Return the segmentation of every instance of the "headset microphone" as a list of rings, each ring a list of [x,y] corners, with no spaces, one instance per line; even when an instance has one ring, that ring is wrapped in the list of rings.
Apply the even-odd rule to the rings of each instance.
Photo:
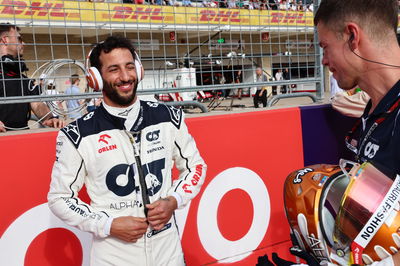
[[[393,65],[380,62],[375,61],[365,58],[361,56],[355,52],[354,51],[353,47],[352,47],[351,43],[354,39],[355,37],[353,32],[352,31],[348,41],[349,49],[350,49],[352,53],[361,59],[366,61],[372,63],[383,65],[389,67],[400,68],[400,66],[398,65]]]

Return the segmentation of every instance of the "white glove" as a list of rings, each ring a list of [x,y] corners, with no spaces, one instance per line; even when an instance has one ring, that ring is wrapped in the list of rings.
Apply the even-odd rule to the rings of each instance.
[[[371,264],[369,265],[374,266],[394,266],[394,262],[392,256],[390,256],[380,261],[374,262]]]

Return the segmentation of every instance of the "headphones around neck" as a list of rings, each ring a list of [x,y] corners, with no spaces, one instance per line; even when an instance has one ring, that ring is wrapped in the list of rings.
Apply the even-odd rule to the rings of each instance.
[[[86,58],[85,67],[86,73],[85,73],[88,86],[94,90],[92,91],[101,91],[103,88],[103,80],[99,70],[95,67],[91,66],[92,67],[89,67],[90,63],[90,56],[92,52],[97,46],[97,45],[91,49],[88,54]],[[137,75],[137,79],[138,83],[144,78],[144,69],[140,59],[137,53],[135,51],[132,55],[135,59],[134,64],[135,62],[135,67]]]

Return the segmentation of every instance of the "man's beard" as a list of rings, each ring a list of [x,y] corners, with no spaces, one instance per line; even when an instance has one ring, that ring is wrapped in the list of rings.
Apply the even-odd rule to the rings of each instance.
[[[131,95],[127,96],[122,96],[118,93],[117,89],[112,86],[113,85],[103,80],[104,85],[103,90],[103,91],[108,98],[113,102],[121,106],[127,106],[131,105],[134,101],[135,100],[138,83],[137,81],[129,80],[131,81],[123,82],[114,85],[121,85],[129,83],[129,84],[133,83],[133,90]]]

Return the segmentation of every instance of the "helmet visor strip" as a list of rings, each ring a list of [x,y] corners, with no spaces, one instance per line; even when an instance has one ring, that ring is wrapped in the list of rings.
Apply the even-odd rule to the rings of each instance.
[[[343,254],[348,252],[352,245],[353,259],[353,263],[359,264],[362,263],[361,259],[362,251],[368,244],[388,216],[397,201],[400,194],[400,181],[397,177],[395,182],[370,163],[365,163],[360,166],[355,167],[349,172],[350,182],[343,196],[338,215],[336,218],[334,233],[335,249],[337,254],[341,253]]]

